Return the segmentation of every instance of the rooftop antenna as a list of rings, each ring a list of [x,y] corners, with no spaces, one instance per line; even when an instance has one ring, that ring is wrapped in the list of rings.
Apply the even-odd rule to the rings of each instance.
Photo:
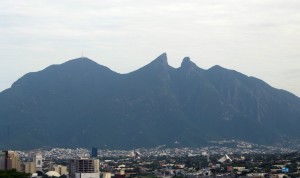
[[[9,150],[10,144],[10,126],[8,123],[7,132],[7,150]]]
[[[209,164],[210,160],[210,155],[208,151],[207,156],[207,161]]]

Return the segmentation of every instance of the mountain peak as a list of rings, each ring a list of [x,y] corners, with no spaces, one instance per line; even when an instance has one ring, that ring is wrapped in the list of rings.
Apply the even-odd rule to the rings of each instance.
[[[154,60],[147,65],[142,68],[146,69],[144,68],[151,69],[149,68],[154,69],[167,69],[169,67],[167,59],[167,54],[165,53],[163,53]]]
[[[80,58],[76,58],[68,61],[62,64],[69,64],[67,65],[72,64],[76,64],[74,65],[79,64],[95,64],[100,65],[98,64],[94,61],[86,57],[78,57]]]
[[[65,68],[63,69],[75,69],[81,71],[100,70],[98,69],[102,70],[111,71],[108,67],[101,65],[91,59],[90,59],[86,57],[80,57],[68,61],[58,66],[63,67]]]
[[[184,67],[190,65],[192,63],[190,59],[190,57],[184,57],[183,61],[182,59],[181,67]]]
[[[168,65],[167,57],[167,54],[165,53],[163,53],[154,60],[149,64],[161,65],[166,66]]]
[[[198,68],[197,65],[190,60],[190,57],[185,57],[182,61],[180,69],[181,68],[187,70],[192,70]]]
[[[208,70],[218,70],[225,69],[219,65],[215,65],[213,66]]]

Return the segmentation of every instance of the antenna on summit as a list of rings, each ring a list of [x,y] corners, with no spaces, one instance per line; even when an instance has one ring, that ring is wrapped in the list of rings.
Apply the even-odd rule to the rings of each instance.
[[[10,124],[8,124],[7,131],[7,150],[9,150],[10,146]]]
[[[82,50],[81,58],[85,57],[83,56],[83,52]]]

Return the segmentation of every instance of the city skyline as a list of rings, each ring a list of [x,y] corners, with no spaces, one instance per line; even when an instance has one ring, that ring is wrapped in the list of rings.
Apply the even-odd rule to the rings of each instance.
[[[272,86],[289,91],[300,97],[300,85],[298,81],[300,74],[300,53],[298,49],[300,44],[300,26],[299,15],[300,2],[291,0],[285,1],[281,0],[267,1],[250,0],[242,1],[233,0],[223,1],[210,1],[206,0],[198,1],[136,1],[132,0],[118,1],[92,1],[87,2],[79,1],[45,1],[41,2],[31,1],[3,1],[0,11],[1,42],[0,79],[0,92],[10,87],[12,83],[28,72],[39,71],[52,64],[59,64],[71,59],[80,57],[83,50],[83,55],[119,73],[128,73],[145,65],[165,51],[168,55],[170,66],[179,67],[182,60],[186,55],[201,68],[207,69],[214,65],[220,65],[226,68],[236,70],[249,76],[253,76],[262,79]]]

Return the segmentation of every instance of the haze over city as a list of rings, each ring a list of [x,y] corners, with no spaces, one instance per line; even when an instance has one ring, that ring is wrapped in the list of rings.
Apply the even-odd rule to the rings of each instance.
[[[227,68],[236,70],[250,76],[254,76],[263,80],[275,87],[287,90],[300,97],[300,50],[300,2],[296,0],[245,0],[241,1],[235,0],[225,1],[221,0],[181,1],[177,0],[167,1],[124,0],[80,1],[23,1],[19,0],[13,1],[5,0],[1,2],[0,13],[1,52],[0,67],[0,91],[9,88],[13,82],[28,72],[38,71],[52,64],[59,64],[82,55],[89,57],[98,63],[106,66],[119,73],[127,73],[145,65],[163,52],[167,52],[169,65],[179,68],[182,58],[189,56],[200,67],[206,69],[217,64]]]

